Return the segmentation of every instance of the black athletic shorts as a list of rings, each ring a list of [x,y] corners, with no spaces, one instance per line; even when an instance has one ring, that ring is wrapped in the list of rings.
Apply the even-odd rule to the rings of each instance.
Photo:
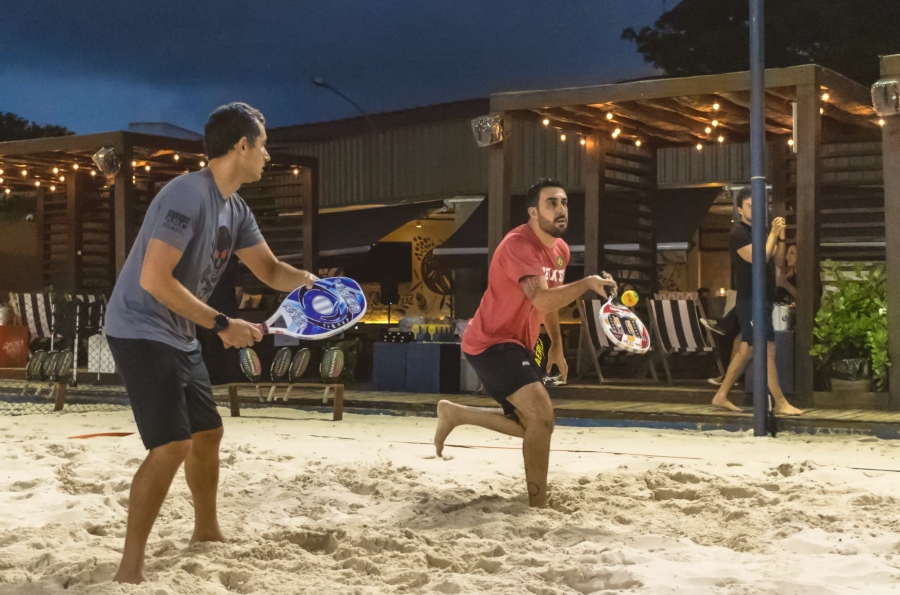
[[[752,298],[743,298],[739,296],[736,301],[735,307],[739,320],[741,336],[741,341],[753,345],[752,304]],[[766,337],[767,342],[774,342],[775,338],[774,329],[772,320],[773,306],[772,302],[767,302],[764,307],[764,321]]]
[[[118,372],[125,386],[140,435],[147,450],[176,441],[190,440],[192,433],[216,429],[223,425],[214,401],[208,373],[203,362],[200,350],[185,352],[158,341],[135,339],[125,339],[107,336],[109,347],[115,361]]]
[[[478,355],[465,354],[466,359],[474,369],[483,384],[485,393],[495,399],[502,407],[505,415],[516,419],[513,405],[506,399],[522,387],[535,382],[541,383],[541,370],[535,362],[534,353],[515,343],[501,343],[490,347]]]

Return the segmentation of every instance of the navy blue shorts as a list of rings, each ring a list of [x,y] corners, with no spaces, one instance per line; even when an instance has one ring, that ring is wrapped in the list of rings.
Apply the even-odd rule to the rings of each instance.
[[[738,297],[735,306],[739,320],[741,336],[741,341],[753,345],[752,303],[752,299]],[[764,307],[764,321],[766,337],[767,342],[774,342],[775,338],[774,329],[772,320],[773,304],[768,301]]]
[[[221,428],[223,424],[213,399],[209,376],[199,349],[187,353],[158,341],[135,339],[125,339],[107,336],[109,347],[115,361],[118,372],[125,386],[140,435],[145,446],[149,450],[176,441],[190,440],[193,433]]]
[[[514,406],[506,399],[524,386],[537,382],[542,383],[540,369],[535,361],[534,353],[515,343],[501,343],[490,347],[478,355],[465,354],[466,358],[477,374],[483,384],[485,393],[495,399],[502,407],[505,415],[516,419]]]

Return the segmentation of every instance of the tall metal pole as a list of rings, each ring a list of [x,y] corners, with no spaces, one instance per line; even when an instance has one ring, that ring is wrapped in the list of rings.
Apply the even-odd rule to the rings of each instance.
[[[764,0],[750,0],[750,64],[751,86],[750,128],[751,154],[752,232],[752,318],[754,322],[752,331],[753,341],[753,368],[754,436],[765,436],[768,410],[766,312],[765,303],[767,298],[766,275],[767,260],[766,255],[767,201],[764,155],[765,145],[764,107],[765,81],[764,52]]]

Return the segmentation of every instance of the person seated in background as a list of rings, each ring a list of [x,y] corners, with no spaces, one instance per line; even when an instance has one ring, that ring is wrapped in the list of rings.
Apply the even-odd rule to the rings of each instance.
[[[776,283],[777,285],[775,299],[776,303],[795,303],[797,294],[796,280],[797,245],[793,244],[786,248],[782,257],[776,261]],[[785,242],[784,231],[779,241]]]

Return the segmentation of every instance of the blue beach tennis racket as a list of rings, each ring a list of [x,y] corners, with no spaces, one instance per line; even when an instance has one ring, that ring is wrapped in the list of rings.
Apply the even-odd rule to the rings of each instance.
[[[345,277],[333,277],[316,280],[310,290],[305,286],[295,289],[285,298],[276,311],[261,327],[263,334],[277,334],[312,340],[327,338],[343,332],[358,322],[366,312],[367,303],[362,289],[356,281]]]

